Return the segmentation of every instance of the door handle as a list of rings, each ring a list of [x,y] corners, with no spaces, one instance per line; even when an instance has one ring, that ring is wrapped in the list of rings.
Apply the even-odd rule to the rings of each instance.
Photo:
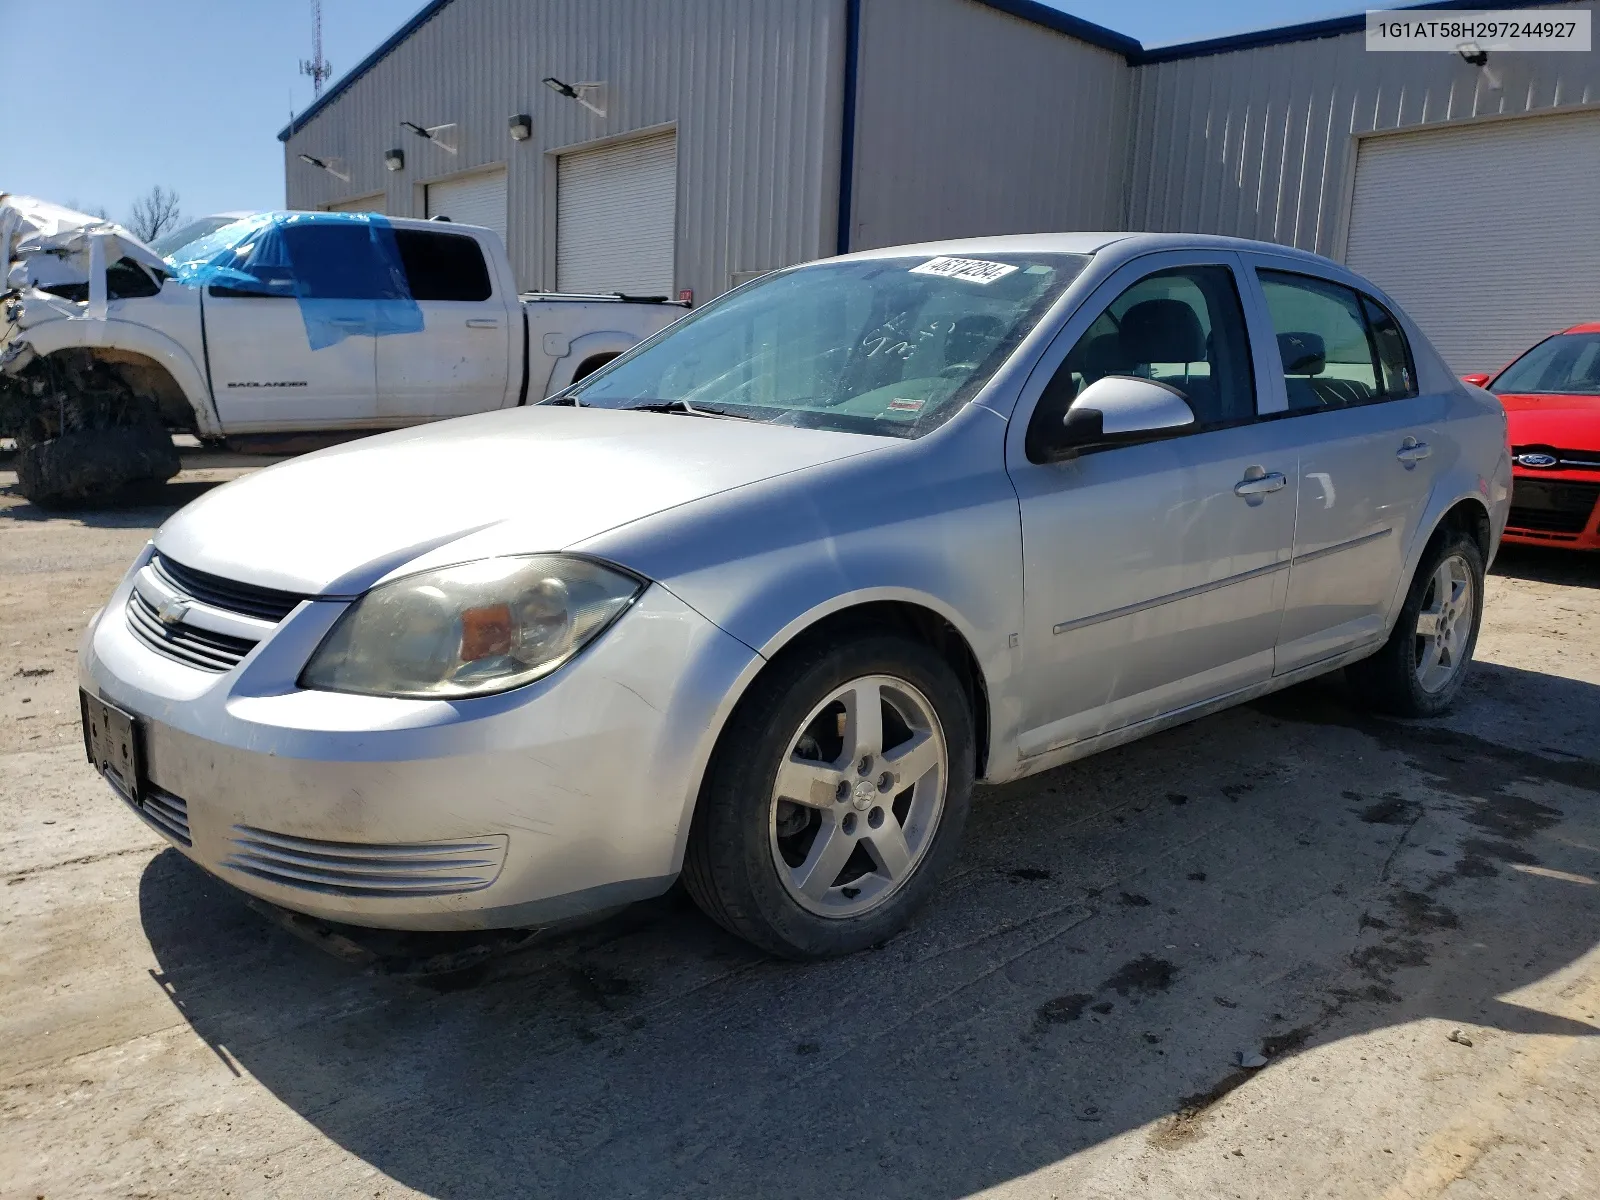
[[[1418,441],[1409,435],[1396,453],[1396,458],[1402,463],[1409,466],[1430,456],[1431,448],[1427,443]]]
[[[498,320],[491,318],[470,318],[465,321],[467,327],[477,329],[493,329],[498,328]]]
[[[1282,473],[1270,472],[1257,477],[1248,477],[1236,484],[1233,490],[1236,495],[1243,497],[1259,496],[1278,491],[1286,486],[1286,478]]]

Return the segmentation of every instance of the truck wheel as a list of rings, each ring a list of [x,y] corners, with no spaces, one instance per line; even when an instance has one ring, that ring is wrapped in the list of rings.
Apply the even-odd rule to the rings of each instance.
[[[43,508],[79,507],[91,502],[133,497],[129,493],[164,483],[180,471],[179,455],[166,430],[155,422],[145,422],[135,425],[71,431],[44,441],[23,440],[19,443],[16,461],[19,491],[26,499]]]
[[[1483,610],[1484,564],[1482,552],[1474,537],[1453,529],[1438,534],[1424,553],[1391,636],[1377,653],[1346,668],[1346,677],[1357,696],[1374,709],[1405,717],[1430,717],[1446,712],[1461,688],[1476,644]]]
[[[841,955],[881,943],[903,927],[933,890],[938,876],[954,857],[968,811],[975,768],[974,720],[964,691],[951,667],[925,645],[899,636],[866,632],[848,641],[813,644],[776,663],[740,702],[714,753],[697,805],[682,876],[688,891],[705,912],[731,932],[782,958],[811,959]]]

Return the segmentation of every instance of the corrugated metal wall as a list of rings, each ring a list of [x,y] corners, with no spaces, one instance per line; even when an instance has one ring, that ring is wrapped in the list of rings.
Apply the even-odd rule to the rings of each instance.
[[[966,0],[863,0],[851,247],[857,249],[947,237],[1022,232],[1121,228],[1123,222],[1124,172],[1128,154],[1132,79],[1124,57]]]
[[[454,0],[293,136],[286,145],[287,204],[309,209],[383,189],[392,215],[423,215],[422,184],[453,174],[503,162],[508,167],[508,240],[520,287],[537,288],[555,285],[555,160],[550,151],[670,125],[677,129],[679,161],[677,284],[706,299],[726,289],[734,272],[769,269],[832,252],[835,240],[845,0],[544,0]],[[569,82],[606,81],[603,119],[540,84],[547,74]],[[398,126],[403,119],[425,126],[456,122],[459,153],[450,155]],[[349,182],[297,160],[301,153],[342,158]],[[508,136],[507,117],[520,111],[533,115],[534,137],[520,144]],[[381,153],[390,146],[404,149],[407,165],[399,174],[385,171]]]
[[[1340,258],[1359,134],[1600,103],[1600,53],[1491,53],[1489,64],[1502,81],[1500,90],[1490,90],[1484,72],[1447,53],[1367,52],[1361,32],[1135,67],[1137,95],[1133,163],[1129,178],[1127,225],[1135,230],[1212,232],[1284,243]],[[1590,3],[1552,8],[1596,8]]]

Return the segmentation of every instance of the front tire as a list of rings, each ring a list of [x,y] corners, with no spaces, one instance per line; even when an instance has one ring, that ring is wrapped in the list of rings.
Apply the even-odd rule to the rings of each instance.
[[[1357,695],[1370,707],[1402,717],[1432,717],[1447,711],[1462,687],[1481,625],[1484,588],[1484,558],[1476,539],[1453,529],[1437,534],[1422,558],[1390,638],[1378,653],[1347,668],[1346,675]]]
[[[975,740],[971,706],[952,667],[926,646],[899,635],[871,633],[831,644],[819,642],[796,649],[774,663],[742,699],[717,745],[699,799],[684,863],[683,882],[699,906],[719,924],[774,955],[797,959],[827,958],[879,944],[905,926],[955,855],[970,804],[975,768]]]

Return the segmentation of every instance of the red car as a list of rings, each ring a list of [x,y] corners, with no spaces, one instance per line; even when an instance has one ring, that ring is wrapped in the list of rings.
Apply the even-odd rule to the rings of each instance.
[[[1575,325],[1535,345],[1492,378],[1483,374],[1463,375],[1465,382],[1488,388],[1500,398],[1507,412],[1514,464],[1513,497],[1504,541],[1600,551],[1600,321]]]

